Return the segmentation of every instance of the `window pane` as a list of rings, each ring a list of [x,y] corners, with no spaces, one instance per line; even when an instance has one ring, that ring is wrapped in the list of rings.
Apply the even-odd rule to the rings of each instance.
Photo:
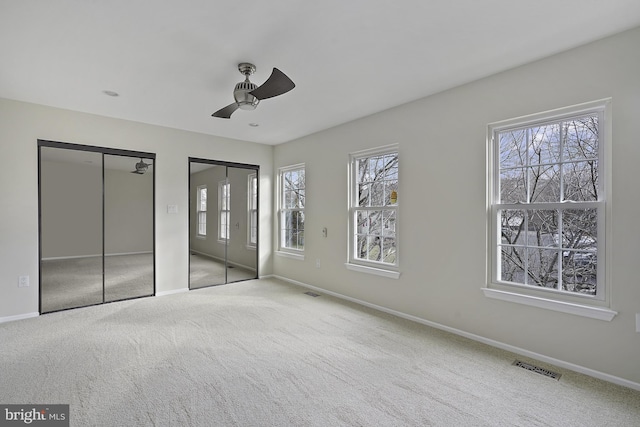
[[[524,270],[525,262],[524,253],[525,249],[518,247],[503,247],[501,249],[501,280],[524,284],[525,276]]]
[[[368,215],[369,223],[369,234],[374,234],[378,236],[382,234],[382,228],[383,224],[382,211],[369,211],[369,217]]]
[[[595,295],[596,291],[597,275],[597,257],[596,253],[590,252],[563,251],[563,272],[562,276],[563,286],[563,290],[591,295]]]
[[[357,211],[356,215],[357,233],[360,234],[367,234],[369,231],[369,224],[368,211]]]
[[[370,181],[369,176],[368,159],[364,158],[365,159],[360,159],[356,161],[357,165],[357,183],[364,183]]]
[[[385,206],[397,204],[398,190],[398,180],[388,180],[384,182],[384,204]],[[395,190],[395,200],[392,200],[392,194]]]
[[[292,248],[293,246],[292,230],[289,228],[288,228],[284,230],[284,247],[288,248]]]
[[[374,157],[370,159],[370,172],[373,178],[373,180],[377,180],[381,179],[384,175],[385,165],[384,156],[377,156],[379,157]]]
[[[384,186],[384,182],[378,181],[372,184],[369,188],[371,189],[370,206],[383,206],[385,201]]]
[[[530,201],[531,203],[552,202],[560,202],[560,165],[538,165],[533,167],[529,168],[529,183]]]
[[[383,257],[382,261],[388,263],[395,263],[396,259],[396,238],[391,238],[385,237],[383,240]]]
[[[501,210],[499,214],[501,219],[501,242],[504,244],[512,244],[525,245],[524,221],[525,217],[525,212],[521,210]]]
[[[381,261],[381,255],[380,238],[377,236],[367,236],[367,246],[368,254],[367,259],[371,261]]]
[[[500,203],[508,203],[527,202],[526,171],[528,169],[521,168],[515,169],[502,170],[500,173]]]
[[[528,217],[528,236],[527,244],[528,246],[551,247],[557,247],[559,243],[558,216],[558,212],[555,210],[532,210],[527,211]]]
[[[387,237],[391,237],[395,238],[396,232],[395,228],[396,224],[396,210],[384,210],[383,213],[383,228],[382,232],[383,236]]]
[[[397,153],[389,157],[388,164],[385,174],[385,178],[386,180],[390,180],[397,181],[398,179],[398,155]]]
[[[546,164],[559,162],[560,158],[560,124],[548,124],[550,125],[535,126],[530,129],[528,155],[530,165]]]
[[[564,199],[574,201],[598,201],[598,161],[585,161],[565,164],[563,171],[564,189]]]
[[[527,283],[531,285],[549,288],[557,288],[558,282],[558,250],[554,250],[533,248],[527,248],[527,254],[528,272]]]
[[[502,132],[498,133],[499,149],[499,162],[501,168],[507,168],[517,166],[526,166],[526,131],[522,129],[519,130],[515,130]]]
[[[365,183],[363,184],[359,184],[358,187],[358,206],[361,207],[366,207],[370,206],[370,190],[371,184],[369,183]]]
[[[298,197],[297,196],[296,208],[304,208],[305,204],[305,191],[304,189],[300,189],[297,195]]]
[[[201,188],[200,187],[198,196],[199,202],[199,211],[206,211],[207,209],[207,189],[205,188]]]
[[[568,209],[563,211],[563,221],[562,244],[565,249],[582,249],[596,252],[597,248],[597,209]]]
[[[367,242],[367,236],[365,235],[357,235],[356,242],[355,254],[355,258],[360,259],[367,259],[367,249],[368,251]]]
[[[577,160],[598,159],[598,115],[593,115],[567,121],[563,124],[566,136],[564,142],[563,155],[565,161]]]

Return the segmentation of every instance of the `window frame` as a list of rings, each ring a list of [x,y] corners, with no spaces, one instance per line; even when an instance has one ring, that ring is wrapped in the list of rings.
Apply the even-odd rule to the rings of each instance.
[[[196,237],[202,239],[206,239],[207,233],[207,219],[208,197],[205,198],[204,203],[204,209],[201,209],[202,205],[202,190],[205,190],[206,194],[208,195],[207,185],[198,185],[196,191],[196,217],[197,221],[196,226]],[[202,227],[204,227],[204,232],[202,232]]]
[[[400,205],[400,199],[393,205],[358,207],[359,192],[358,170],[357,163],[360,159],[393,154],[398,155],[398,194],[401,181],[399,144],[391,144],[384,146],[349,153],[348,172],[348,231],[347,235],[348,241],[347,246],[348,250],[346,268],[350,270],[396,279],[400,277]],[[357,225],[357,213],[363,210],[371,211],[382,210],[390,210],[395,212],[395,258],[393,263],[379,261],[365,260],[355,256],[358,236]]]
[[[306,220],[306,176],[307,176],[305,163],[300,163],[279,168],[277,178],[278,192],[277,190],[278,202],[278,215],[277,226],[278,228],[277,249],[276,253],[281,256],[302,260],[304,260],[305,248],[304,240],[302,248],[295,248],[289,247],[284,244],[286,240],[285,235],[286,229],[284,228],[285,217],[287,212],[301,212]],[[285,184],[284,175],[296,171],[304,171],[305,179],[304,189],[305,193],[303,207],[291,208],[285,207]]]
[[[487,281],[483,293],[488,297],[569,313],[610,321],[617,313],[608,309],[610,301],[611,265],[611,253],[609,241],[611,234],[611,116],[610,99],[605,99],[489,124],[487,132],[487,210],[488,218]],[[598,114],[598,201],[566,201],[538,203],[500,203],[500,150],[497,135],[507,130],[525,129],[583,117],[590,114]],[[565,210],[582,208],[597,209],[598,220],[596,225],[597,243],[596,291],[594,295],[499,280],[501,253],[501,224],[500,211],[504,209],[531,210],[557,210],[561,212]],[[571,163],[561,158],[555,165]]]
[[[230,225],[230,183],[227,177],[223,180],[218,182],[218,241],[221,243],[226,243],[229,241]],[[223,214],[226,220],[225,235],[223,235]],[[223,203],[224,193],[226,190],[226,203]]]
[[[247,248],[251,249],[255,249],[257,245],[258,235],[257,237],[258,229],[258,219],[257,215],[259,202],[258,197],[258,178],[257,173],[252,173],[248,175],[247,192],[248,197],[247,204]],[[252,231],[255,230],[255,241],[252,241]]]

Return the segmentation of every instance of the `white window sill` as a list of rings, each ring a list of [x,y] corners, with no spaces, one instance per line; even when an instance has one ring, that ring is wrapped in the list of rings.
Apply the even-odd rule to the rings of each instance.
[[[487,288],[482,288],[484,295],[489,298],[501,300],[546,309],[576,315],[606,321],[611,321],[618,313],[615,311],[601,307],[597,307],[543,298],[516,293]]]
[[[281,251],[277,251],[274,253],[278,256],[304,261],[305,258],[304,253],[300,253],[300,254],[288,252]]]
[[[246,249],[251,250],[256,250],[256,246],[255,245],[251,245],[247,244],[246,247]]]
[[[346,268],[350,270],[359,272],[381,276],[394,279],[398,279],[400,276],[400,272],[396,271],[383,269],[360,265],[359,264],[345,263]]]

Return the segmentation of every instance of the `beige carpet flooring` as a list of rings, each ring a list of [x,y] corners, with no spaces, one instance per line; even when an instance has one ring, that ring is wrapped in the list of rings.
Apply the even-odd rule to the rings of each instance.
[[[265,279],[207,288],[169,296],[138,299],[50,314],[0,325],[0,402],[6,404],[69,403],[71,426],[566,426],[638,426],[640,418],[640,392],[539,363],[562,374],[559,381],[513,366],[513,354],[431,328],[324,295],[313,298],[301,288],[274,280]]]

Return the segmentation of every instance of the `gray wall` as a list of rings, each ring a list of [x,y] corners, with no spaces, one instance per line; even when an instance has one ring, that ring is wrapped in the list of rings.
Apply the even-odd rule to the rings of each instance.
[[[302,162],[306,164],[306,256],[304,261],[274,256],[275,274],[525,350],[640,384],[640,335],[635,330],[635,315],[640,312],[640,288],[637,268],[640,251],[640,193],[637,189],[640,148],[637,125],[640,114],[640,28],[392,109],[276,147],[273,169]],[[598,320],[487,298],[481,292],[487,281],[487,127],[490,123],[612,96],[613,131],[612,150],[612,233],[608,236],[612,257],[608,265],[611,308],[619,313],[611,322]],[[401,278],[394,280],[347,270],[344,265],[347,258],[347,164],[349,152],[399,142],[401,165],[399,239]],[[321,228],[328,227],[328,238],[322,238]],[[314,267],[317,259],[321,260],[321,269]]]

